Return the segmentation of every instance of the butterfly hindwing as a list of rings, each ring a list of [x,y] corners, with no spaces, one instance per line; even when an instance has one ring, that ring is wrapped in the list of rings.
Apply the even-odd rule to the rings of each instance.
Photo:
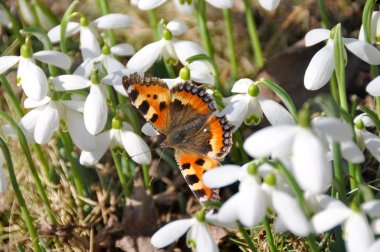
[[[147,121],[151,123],[160,133],[167,134],[168,128],[169,119],[170,93],[169,89],[166,83],[158,78],[147,78],[141,77],[136,73],[130,76],[123,76],[123,84],[133,105],[137,108]]]
[[[175,158],[186,181],[196,197],[202,202],[209,201],[218,201],[219,199],[218,190],[209,188],[204,185],[202,178],[204,172],[213,168],[219,165],[217,161],[208,157],[200,155],[196,153],[186,152],[179,150],[175,150]]]

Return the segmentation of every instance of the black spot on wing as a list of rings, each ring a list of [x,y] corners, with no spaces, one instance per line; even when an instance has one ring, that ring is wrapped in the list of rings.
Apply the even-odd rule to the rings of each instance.
[[[160,102],[159,106],[159,110],[161,111],[167,107],[165,106],[167,106],[165,101],[161,101],[163,102]]]
[[[150,119],[151,123],[155,123],[156,122],[158,118],[158,114],[155,113],[155,115],[154,113]]]
[[[144,100],[139,106],[138,108],[140,112],[144,114],[145,115],[148,111],[150,106],[148,102]]]
[[[191,163],[185,163],[182,165],[182,169],[189,169],[191,165],[189,164]]]
[[[128,94],[132,102],[134,102],[137,98],[139,94],[140,93],[136,90],[133,90]]]
[[[199,190],[194,190],[193,192],[197,198],[202,198],[206,194],[204,189],[197,189]]]
[[[186,175],[185,178],[187,182],[191,185],[198,183],[199,181],[198,177],[194,174],[192,175]]]
[[[205,160],[201,158],[198,159],[194,162],[198,165],[203,166],[205,162]]]

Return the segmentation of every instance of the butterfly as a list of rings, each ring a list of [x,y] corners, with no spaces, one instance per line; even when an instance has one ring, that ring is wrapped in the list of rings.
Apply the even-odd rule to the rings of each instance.
[[[233,125],[231,125],[225,116],[219,117],[213,114],[216,110],[213,99],[206,91],[205,87],[201,86],[196,86],[189,82],[182,82],[170,89],[164,81],[156,77],[149,78],[140,76],[136,73],[129,76],[124,76],[122,80],[125,89],[132,103],[140,112],[144,117],[158,132],[166,137],[161,146],[174,149],[175,158],[183,176],[196,197],[202,202],[219,200],[218,190],[209,188],[204,185],[202,178],[204,172],[217,166],[222,159],[227,155],[231,148],[232,144],[232,135]]]

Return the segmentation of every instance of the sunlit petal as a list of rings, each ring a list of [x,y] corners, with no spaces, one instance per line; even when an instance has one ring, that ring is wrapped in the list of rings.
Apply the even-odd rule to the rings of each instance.
[[[94,150],[88,151],[82,151],[81,155],[80,156],[80,162],[82,165],[89,166],[93,165],[98,162],[98,161],[104,154],[110,145],[111,139],[110,131],[105,131],[96,136],[96,147]]]
[[[72,62],[70,57],[63,53],[55,51],[51,51],[46,50],[42,51],[39,51],[33,54],[33,57],[38,60],[42,62],[47,64],[56,66],[65,70],[68,70],[70,67]]]
[[[52,79],[52,83],[54,84],[55,90],[59,91],[63,91],[74,90],[83,89],[88,87],[92,84],[91,83],[88,79],[78,75],[61,75]]]
[[[121,137],[122,143],[126,151],[133,161],[139,164],[145,165],[150,164],[151,160],[151,153],[150,149],[145,142],[140,136],[135,133],[131,131],[123,131],[122,129]]]
[[[311,46],[328,39],[330,37],[331,31],[327,29],[319,28],[318,29],[314,29],[308,32],[307,33],[305,36],[305,46]]]
[[[100,85],[91,85],[90,92],[85,102],[84,109],[84,121],[86,128],[90,134],[95,135],[104,129],[107,119],[108,111],[107,106],[106,99],[99,86]]]
[[[226,186],[238,181],[240,173],[242,172],[242,168],[240,166],[236,165],[222,165],[224,166],[217,167],[204,173],[203,177],[202,178],[205,185],[211,188],[218,188]]]
[[[127,66],[128,68],[138,70],[136,71],[146,72],[160,56],[162,51],[163,41],[161,40],[147,45],[141,49],[128,61]]]
[[[50,30],[47,34],[52,43],[56,43],[60,41],[61,37],[61,25],[58,25]],[[79,32],[80,28],[80,24],[75,22],[68,22],[66,29],[65,36],[68,37],[69,37]]]
[[[152,245],[157,248],[162,248],[174,242],[187,232],[186,231],[190,228],[190,227],[193,223],[193,219],[183,219],[185,220],[180,220],[174,221],[166,225],[161,228],[152,236],[151,241]]]
[[[116,13],[112,13],[110,14],[104,15],[98,18],[91,23],[94,26],[100,29],[107,29],[122,28],[126,28],[132,25],[132,21],[131,17],[125,14]]]

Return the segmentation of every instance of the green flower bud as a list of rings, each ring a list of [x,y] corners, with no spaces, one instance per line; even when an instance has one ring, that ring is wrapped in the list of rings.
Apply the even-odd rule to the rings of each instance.
[[[355,124],[355,128],[359,129],[361,129],[359,130],[364,129],[364,124],[362,120],[358,120]]]
[[[250,85],[249,89],[248,90],[248,94],[253,97],[257,97],[259,95],[260,91],[259,87],[254,83],[255,84]]]
[[[264,177],[264,182],[269,185],[272,186],[274,186],[276,183],[276,178],[274,173],[272,172],[268,174]]]
[[[253,175],[255,176],[257,173],[258,166],[256,164],[252,163],[250,163],[247,168],[247,170],[248,174]]]
[[[112,128],[115,129],[121,129],[122,127],[122,123],[120,119],[116,116],[112,119]]]
[[[58,101],[60,98],[60,94],[58,92],[54,91],[52,91],[50,98],[51,96],[51,100],[56,101]]]
[[[111,53],[110,47],[109,46],[105,44],[102,48],[102,54],[106,55],[110,55]]]
[[[96,69],[94,69],[91,75],[91,78],[90,79],[93,84],[98,84],[100,83],[100,79],[98,74],[98,70]]]
[[[205,209],[202,209],[198,211],[195,215],[196,218],[198,222],[205,222]]]
[[[190,71],[187,65],[182,68],[181,69],[179,73],[179,77],[184,80],[190,80]]]
[[[173,36],[170,30],[165,28],[163,32],[162,37],[163,38],[166,40],[171,40]]]
[[[89,24],[89,22],[87,18],[83,15],[81,15],[80,21],[80,25],[84,27],[87,27]]]
[[[31,58],[33,54],[33,51],[30,43],[29,40],[26,40],[24,44],[21,46],[20,51],[20,55],[25,58]]]
[[[299,117],[298,122],[300,126],[305,128],[309,128],[310,126],[311,117],[307,107],[306,109],[305,105],[300,111],[299,113]]]

